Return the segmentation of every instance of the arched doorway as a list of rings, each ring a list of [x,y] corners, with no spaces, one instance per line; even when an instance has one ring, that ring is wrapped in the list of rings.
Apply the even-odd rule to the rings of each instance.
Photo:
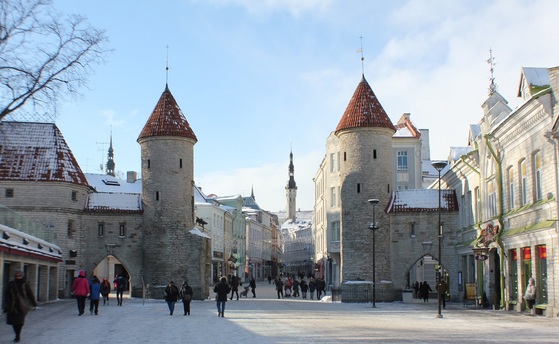
[[[426,254],[419,258],[411,267],[406,277],[407,289],[413,289],[416,282],[418,283],[427,282],[432,291],[429,294],[429,298],[437,299],[437,270],[439,267],[439,262],[430,255]],[[447,286],[448,284],[448,275],[445,269],[442,267],[442,274],[443,278],[447,279]],[[414,298],[418,297],[414,292]]]
[[[116,288],[114,282],[119,275],[123,276],[123,278],[127,281],[125,290],[124,295],[130,296],[131,285],[132,277],[128,270],[122,262],[112,255],[108,255],[95,267],[93,271],[93,275],[97,276],[101,280],[107,278],[111,283],[111,293],[114,294]]]

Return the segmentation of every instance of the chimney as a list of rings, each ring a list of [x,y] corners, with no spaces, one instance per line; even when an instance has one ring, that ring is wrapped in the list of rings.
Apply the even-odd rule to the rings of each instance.
[[[127,183],[134,183],[137,179],[137,172],[133,171],[127,171]]]

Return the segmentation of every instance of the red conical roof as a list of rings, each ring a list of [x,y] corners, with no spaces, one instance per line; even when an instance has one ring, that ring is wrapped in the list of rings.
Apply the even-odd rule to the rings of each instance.
[[[396,129],[378,100],[368,83],[363,76],[348,105],[335,131],[336,134],[343,130],[360,127],[385,127],[396,131]]]
[[[167,85],[164,91],[150,116],[147,121],[138,138],[138,141],[143,138],[155,136],[176,136],[190,138],[197,142],[197,138],[171,93]]]

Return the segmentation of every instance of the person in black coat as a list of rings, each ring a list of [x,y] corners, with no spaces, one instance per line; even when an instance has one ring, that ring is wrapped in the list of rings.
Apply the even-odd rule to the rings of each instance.
[[[180,296],[182,299],[184,311],[184,315],[190,315],[190,306],[193,294],[193,291],[191,285],[190,287],[187,281],[185,281],[182,286],[180,292]]]
[[[227,278],[225,277],[221,277],[220,282],[215,285],[214,287],[214,291],[217,295],[216,296],[216,301],[218,313],[218,317],[224,317],[224,312],[226,303],[230,289],[229,285],[227,283]]]
[[[25,281],[22,270],[15,270],[15,279],[9,282],[4,297],[4,312],[7,313],[7,324],[12,325],[16,336],[13,342],[19,342],[21,338],[21,330],[25,323],[25,319],[28,311],[38,306],[29,284]]]
[[[256,282],[253,276],[252,275],[249,281],[249,285],[251,289],[252,295],[253,293],[253,298],[257,297],[256,296],[255,292],[256,286]]]
[[[164,292],[165,297],[165,301],[167,302],[171,317],[173,315],[174,311],[175,304],[178,300],[179,296],[179,291],[177,287],[175,285],[173,281],[170,281]]]
[[[239,300],[238,285],[239,287],[239,278],[235,276],[231,276],[231,283],[230,281],[231,293],[230,300],[232,300],[235,293],[236,293],[237,300]]]

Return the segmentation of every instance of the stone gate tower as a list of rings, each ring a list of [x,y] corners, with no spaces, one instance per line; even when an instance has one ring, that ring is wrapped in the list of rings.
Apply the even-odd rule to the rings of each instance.
[[[193,176],[194,148],[197,138],[167,86],[137,139],[141,147],[142,192],[143,206],[143,240],[144,256],[143,271],[144,283],[148,284],[153,297],[163,296],[162,290],[171,279],[178,284],[187,279],[194,290],[194,298],[204,298],[208,297],[209,273],[209,250],[210,244],[209,239],[190,233],[194,226]]]
[[[341,234],[341,281],[373,280],[372,257],[372,231],[368,228],[372,221],[373,206],[368,203],[368,199],[380,199],[375,211],[377,223],[380,228],[375,232],[376,246],[376,281],[391,279],[390,268],[390,238],[387,218],[383,211],[391,195],[392,167],[392,136],[397,131],[363,75],[335,131],[335,135],[339,138],[340,158]]]

